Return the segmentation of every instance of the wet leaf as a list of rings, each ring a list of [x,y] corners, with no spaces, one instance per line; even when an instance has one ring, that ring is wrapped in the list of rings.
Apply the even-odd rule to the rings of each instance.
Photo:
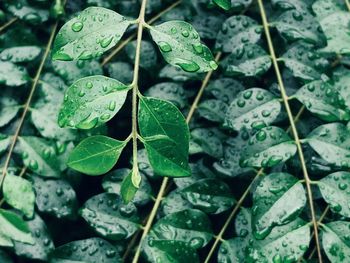
[[[217,69],[217,65],[209,48],[200,42],[199,36],[197,32],[189,23],[182,21],[169,21],[150,28],[151,36],[158,46],[164,58],[169,64],[181,67],[181,69],[187,72],[205,72]]]
[[[297,149],[295,145],[293,140],[289,137],[285,131],[277,127],[271,126],[269,127],[263,128],[253,135],[249,140],[247,149],[243,152],[241,157],[240,164],[243,167],[272,167],[284,162],[291,158],[295,154]]]
[[[259,88],[252,88],[241,92],[237,94],[236,98],[232,101],[226,113],[225,120],[226,125],[233,129],[238,131],[244,128],[249,129],[259,129],[266,126],[270,125],[276,119],[279,114],[281,110],[281,104],[278,100],[273,94],[266,90]]]
[[[96,7],[89,7],[81,12],[78,16],[65,23],[58,33],[53,46],[53,60],[63,60],[67,61],[76,59],[85,60],[101,56],[102,54],[116,45],[130,24],[129,20],[115,12],[104,8]]]
[[[125,205],[121,199],[117,194],[106,193],[102,193],[91,198],[86,202],[80,210],[80,214],[85,220],[97,233],[106,238],[112,240],[120,240],[128,238],[137,231],[139,227],[137,223],[138,219],[136,207],[131,203]]]
[[[14,63],[16,63],[29,62],[34,60],[40,55],[41,51],[40,47],[34,46],[20,46],[18,47],[13,47],[5,49],[0,53],[0,59],[4,61],[10,61]]]
[[[0,84],[5,84],[3,85],[17,87],[25,84],[28,82],[30,78],[25,68],[12,63],[13,62],[0,61]]]

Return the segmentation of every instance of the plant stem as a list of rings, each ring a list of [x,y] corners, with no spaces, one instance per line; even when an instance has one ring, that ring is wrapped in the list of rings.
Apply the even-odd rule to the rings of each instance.
[[[272,58],[273,64],[278,82],[280,89],[281,95],[283,99],[285,108],[286,109],[292,132],[297,149],[303,173],[305,180],[311,213],[312,220],[315,236],[316,245],[318,254],[319,263],[323,263],[322,258],[321,250],[318,233],[318,228],[317,221],[315,213],[313,201],[313,197],[310,180],[306,166],[303,152],[301,144],[299,139],[299,135],[294,122],[293,117],[288,100],[288,98],[281,75],[278,64],[270,33],[267,19],[264,7],[262,0],[258,0],[259,7],[264,29],[269,49],[270,54]]]
[[[349,11],[350,11],[350,4],[349,0],[345,0],[346,5]]]
[[[50,51],[52,43],[53,43],[54,37],[58,27],[58,22],[56,22],[52,29],[51,34],[48,41],[45,52],[43,56],[38,69],[35,76],[29,95],[25,104],[24,107],[19,123],[17,127],[14,135],[4,164],[0,181],[0,191],[1,193],[2,186],[5,178],[7,174],[7,170],[11,159],[12,154],[16,144],[18,138],[22,127],[26,116],[29,110],[30,105],[37,86],[42,71],[45,63]]]
[[[10,20],[6,23],[0,27],[0,33],[6,29],[11,25],[17,21],[18,21],[18,17],[16,17]]]
[[[132,34],[122,42],[120,43],[116,49],[111,52],[108,56],[104,58],[101,64],[103,66],[110,62],[113,57],[117,54],[132,40],[137,36],[137,33],[134,33]],[[160,18],[160,17],[174,8],[182,2],[182,0],[178,0],[160,12],[148,21],[147,20],[147,24],[151,24],[153,23]]]

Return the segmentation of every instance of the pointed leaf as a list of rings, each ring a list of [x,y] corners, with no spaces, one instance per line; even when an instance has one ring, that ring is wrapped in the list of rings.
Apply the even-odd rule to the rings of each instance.
[[[151,36],[158,46],[164,58],[169,64],[181,67],[185,72],[205,72],[217,69],[217,65],[209,48],[201,43],[198,32],[188,23],[183,21],[169,21],[150,28]]]
[[[231,7],[231,0],[213,0],[214,3],[220,7],[225,10],[229,10]]]
[[[81,129],[90,129],[98,126],[110,120],[120,109],[123,105],[125,101],[128,89],[128,87],[116,80],[102,76],[92,76],[80,79],[70,86],[66,92],[61,110],[60,111],[58,121],[60,127],[73,127]]]
[[[117,44],[128,27],[131,23],[126,18],[111,10],[98,7],[89,7],[81,12],[78,16],[65,23],[58,33],[53,46],[53,59],[58,60],[73,60],[78,59],[85,60],[100,56],[105,52]]]
[[[97,136],[92,136],[85,139],[76,146],[76,148],[70,153],[68,161],[68,166],[80,172],[84,173],[88,175],[100,175],[105,173],[112,169],[117,162],[122,151],[126,145],[126,141],[119,141],[109,137],[100,135],[95,135]]]

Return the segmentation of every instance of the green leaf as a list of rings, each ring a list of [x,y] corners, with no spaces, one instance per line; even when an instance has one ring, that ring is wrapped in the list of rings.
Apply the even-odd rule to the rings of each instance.
[[[237,94],[236,98],[232,101],[226,113],[225,120],[225,124],[231,128],[238,131],[244,128],[249,129],[258,129],[262,127],[270,125],[276,119],[279,114],[281,110],[281,104],[278,100],[273,94],[266,90],[259,88],[252,88],[241,92]]]
[[[325,41],[325,38],[322,31],[319,30],[320,26],[316,19],[310,12],[303,10],[288,10],[282,13],[273,23],[276,27],[279,33],[288,41],[304,40],[306,42],[318,45],[323,45]]]
[[[140,55],[140,67],[150,71],[156,67],[157,65],[157,53],[156,49],[152,43],[151,42],[142,40],[141,43],[141,49],[142,51]],[[136,48],[137,42],[136,40],[131,42],[125,47],[125,51],[131,63],[135,62]]]
[[[297,219],[285,225],[273,228],[270,234],[265,239],[252,241],[247,248],[246,262],[250,263],[257,262],[296,262],[306,251],[308,249],[311,237],[309,224],[298,217]]]
[[[36,197],[36,206],[39,212],[51,215],[59,219],[63,218],[72,219],[76,218],[77,205],[78,207],[76,194],[72,186],[68,182],[64,180],[54,179],[45,179],[38,176],[33,175],[31,178],[35,189]]]
[[[25,221],[19,216],[16,213],[2,209],[0,209],[0,246],[13,246],[12,241],[19,241],[24,243],[33,244],[34,242],[27,225]],[[4,243],[5,240],[5,245]]]
[[[117,44],[130,24],[129,20],[115,12],[104,8],[94,7],[89,7],[81,12],[78,16],[65,23],[58,33],[53,46],[53,59],[56,60],[75,60],[74,59],[87,60],[92,58],[99,57],[105,52]]]
[[[98,126],[110,120],[120,109],[124,104],[128,91],[128,87],[116,80],[102,76],[93,76],[80,79],[70,86],[66,92],[61,110],[60,111],[58,121],[60,127],[73,127],[81,129],[90,129]]]
[[[350,260],[350,244],[348,239],[348,235],[350,226],[350,222],[340,221],[335,221],[327,224],[323,226],[322,235],[322,245],[325,252],[329,260],[333,263],[342,262],[346,262]]]
[[[222,123],[224,120],[225,114],[227,110],[227,104],[219,100],[214,99],[210,99],[202,102],[198,105],[198,109],[197,109],[200,116],[210,121]]]
[[[169,64],[181,67],[185,72],[205,72],[217,69],[217,65],[209,48],[200,42],[199,36],[197,32],[189,23],[182,21],[169,21],[150,28],[151,36],[158,46],[164,58]]]
[[[317,53],[315,51],[313,45],[299,41],[295,44],[290,47],[282,56],[279,60],[283,62],[286,67],[292,71],[292,75],[306,82],[320,79],[322,74],[328,68],[329,64],[328,60],[322,57]]]
[[[294,96],[303,104],[305,105],[307,109],[313,113],[321,119],[328,122],[337,121],[347,121],[350,119],[350,115],[348,111],[345,106],[345,102],[335,87],[329,83],[317,80],[307,84],[302,87],[298,90]]]
[[[327,39],[327,46],[319,51],[324,52],[333,52],[339,54],[349,54],[350,52],[349,44],[350,38],[350,31],[349,27],[350,19],[350,15],[348,11],[345,7],[343,8],[337,4],[337,1],[318,0],[311,6],[316,14],[318,20]]]
[[[330,205],[330,209],[334,212],[339,214],[347,218],[350,218],[350,205],[349,207],[350,199],[350,194],[349,190],[350,184],[350,172],[341,171],[341,172],[332,173],[323,178],[319,181],[317,183],[319,187],[321,193],[326,202]]]
[[[217,99],[220,100],[225,103],[228,104],[236,97],[238,93],[244,90],[244,86],[238,81],[234,79],[230,78],[220,78],[209,82],[209,83],[205,90],[205,91],[209,93]]]
[[[91,198],[86,202],[80,210],[80,214],[97,233],[106,238],[112,240],[120,240],[129,238],[132,235],[139,229],[137,211],[135,206],[131,203],[125,205],[117,194],[106,193],[102,193]]]
[[[181,195],[191,204],[195,207],[207,213],[214,214],[218,214],[223,212],[231,208],[235,202],[235,200],[227,184],[220,180],[214,179],[203,179],[196,182],[185,188],[181,189]]]
[[[138,175],[135,176],[135,173],[139,173],[138,171],[133,169],[127,176],[125,176],[121,184],[120,189],[120,193],[125,203],[129,203],[132,199],[133,200],[138,191],[138,189],[140,186],[137,187],[133,182],[133,178],[138,177],[140,178],[138,180],[141,184],[142,180],[141,177]]]
[[[54,244],[52,239],[44,222],[37,213],[34,217],[35,218],[25,221],[32,235],[35,242],[32,244],[28,244],[18,241],[14,241],[14,247],[16,255],[29,259],[47,261],[49,255],[54,249]]]
[[[7,86],[16,87],[26,84],[29,80],[30,78],[28,74],[26,69],[24,67],[13,64],[12,62],[0,61],[0,84],[3,84]]]
[[[42,8],[41,9],[39,5],[33,5],[30,1],[24,0],[11,0],[13,1],[8,1],[4,2],[5,6],[5,9],[9,11],[10,13],[24,21],[34,25],[38,25],[42,23],[47,21],[49,18],[49,13],[47,9]]]
[[[301,182],[299,182],[297,178],[287,173],[273,173],[266,176],[264,176],[255,190],[253,196],[253,203],[252,214],[254,234],[256,239],[264,239],[271,231],[274,226],[279,225],[283,225],[292,221],[300,214],[306,203],[306,193]]]
[[[190,172],[188,164],[189,132],[185,119],[181,113],[172,103],[165,101],[149,97],[141,97],[139,103],[139,108],[138,119],[140,132],[145,141],[144,142],[148,155],[149,160],[155,172],[160,175],[165,176],[178,177],[189,176]]]
[[[3,95],[0,99],[0,127],[2,127],[10,123],[16,116],[21,107],[16,100],[12,98],[7,94],[3,94]]]
[[[166,65],[159,73],[159,77],[161,78],[170,79],[174,81],[180,82],[184,82],[190,80],[201,80],[203,74],[190,72],[183,71],[180,67],[178,67],[170,65]]]
[[[220,7],[225,10],[229,10],[231,7],[231,0],[213,0],[214,3]]]
[[[285,131],[280,128],[271,126],[269,127],[263,128],[250,138],[249,140],[247,149],[243,152],[241,158],[240,163],[242,167],[272,167],[284,162],[291,158],[295,154],[297,149],[295,144],[293,140],[289,137]]]
[[[55,249],[55,250],[51,255],[50,263],[69,263],[67,262],[82,263],[98,262],[109,263],[119,263],[123,262],[114,246],[108,242],[100,238],[95,237],[92,238],[70,242],[59,247]]]
[[[245,260],[245,249],[248,244],[247,240],[241,237],[237,237],[227,240],[223,240],[220,246],[218,254],[218,263],[224,263],[232,261],[235,262],[244,262]]]
[[[258,77],[262,75],[267,72],[271,65],[271,61],[270,57],[265,50],[258,45],[254,44],[246,44],[248,45],[240,46],[236,47],[234,51],[227,57],[222,61],[222,66],[225,72],[225,75],[233,77]]]
[[[195,129],[191,131],[191,136],[195,143],[199,144],[201,148],[202,148],[204,152],[213,157],[218,159],[222,157],[223,153],[223,149],[221,139],[216,133],[215,135],[215,130],[211,129],[199,128]]]
[[[40,55],[41,51],[40,47],[34,46],[20,46],[18,47],[13,47],[5,49],[0,53],[0,59],[4,61],[12,61],[10,62],[16,63],[29,62],[34,60]]]
[[[76,146],[76,148],[70,153],[67,165],[73,169],[86,174],[94,176],[103,174],[111,170],[118,160],[120,155],[126,144],[126,141],[119,141],[109,137],[101,135],[95,135],[97,136],[92,136],[85,139]]]
[[[30,136],[22,136],[18,138],[19,145],[18,145],[24,165],[29,169],[34,172],[42,176],[47,177],[61,177],[61,170],[60,163],[58,159],[57,152],[53,144],[46,140],[38,137]]]
[[[215,47],[222,50],[224,52],[230,53],[235,51],[236,48],[243,45],[252,44],[256,44],[260,39],[262,30],[262,26],[260,25],[254,20],[247,16],[240,15],[238,16],[232,16],[227,19],[222,25],[222,27],[218,34]]]
[[[21,211],[26,216],[30,218],[32,217],[34,212],[35,194],[31,183],[27,180],[18,176],[13,176],[15,175],[8,174],[4,180],[3,189],[3,195],[6,202],[13,207]]]
[[[335,88],[337,89],[341,96],[344,100],[345,104],[348,109],[350,109],[350,87],[348,84],[350,80],[350,70],[344,67],[340,67],[333,71],[333,79]]]
[[[340,123],[333,123],[319,126],[310,133],[305,140],[306,144],[307,142],[319,156],[332,165],[333,165],[345,168],[350,168],[350,140],[349,131],[346,126]]]
[[[140,188],[136,188],[131,185],[131,169],[122,168],[122,169],[113,170],[104,177],[102,182],[102,186],[106,192],[112,193],[119,194],[123,197],[125,202],[130,198],[135,205],[139,206],[143,206],[151,200],[151,192],[152,190],[147,178],[144,174],[140,172],[141,178]],[[125,186],[123,185],[125,181]],[[135,195],[132,194],[135,192]]]

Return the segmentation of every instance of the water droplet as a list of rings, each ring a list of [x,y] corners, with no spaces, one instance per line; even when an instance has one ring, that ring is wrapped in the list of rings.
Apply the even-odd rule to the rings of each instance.
[[[161,51],[165,52],[169,52],[173,50],[172,49],[171,47],[167,42],[161,41],[162,42],[158,42],[158,45],[161,50]]]
[[[37,170],[39,168],[38,163],[37,161],[32,159],[32,160],[29,161],[29,168],[33,170]]]
[[[116,107],[116,102],[114,101],[110,101],[109,106],[108,104],[108,108],[110,111],[114,111]]]
[[[183,36],[187,38],[189,35],[189,31],[187,30],[183,30],[181,33]]]
[[[218,64],[213,60],[209,62],[209,66],[214,70],[216,70],[218,68]]]
[[[192,61],[183,59],[177,59],[178,62],[176,64],[181,67],[184,71],[189,72],[195,72],[199,70],[200,68],[198,64]]]
[[[83,26],[84,26],[82,22],[78,21],[74,23],[73,23],[71,27],[74,32],[78,32],[82,30]]]
[[[256,136],[257,140],[260,141],[264,141],[266,138],[266,132],[261,130],[261,131],[258,132]]]
[[[100,46],[103,48],[105,48],[112,42],[113,38],[114,37],[108,37],[110,38],[105,38],[101,41],[100,42]]]
[[[91,89],[93,86],[92,82],[87,82],[86,84],[86,88],[89,89]]]

